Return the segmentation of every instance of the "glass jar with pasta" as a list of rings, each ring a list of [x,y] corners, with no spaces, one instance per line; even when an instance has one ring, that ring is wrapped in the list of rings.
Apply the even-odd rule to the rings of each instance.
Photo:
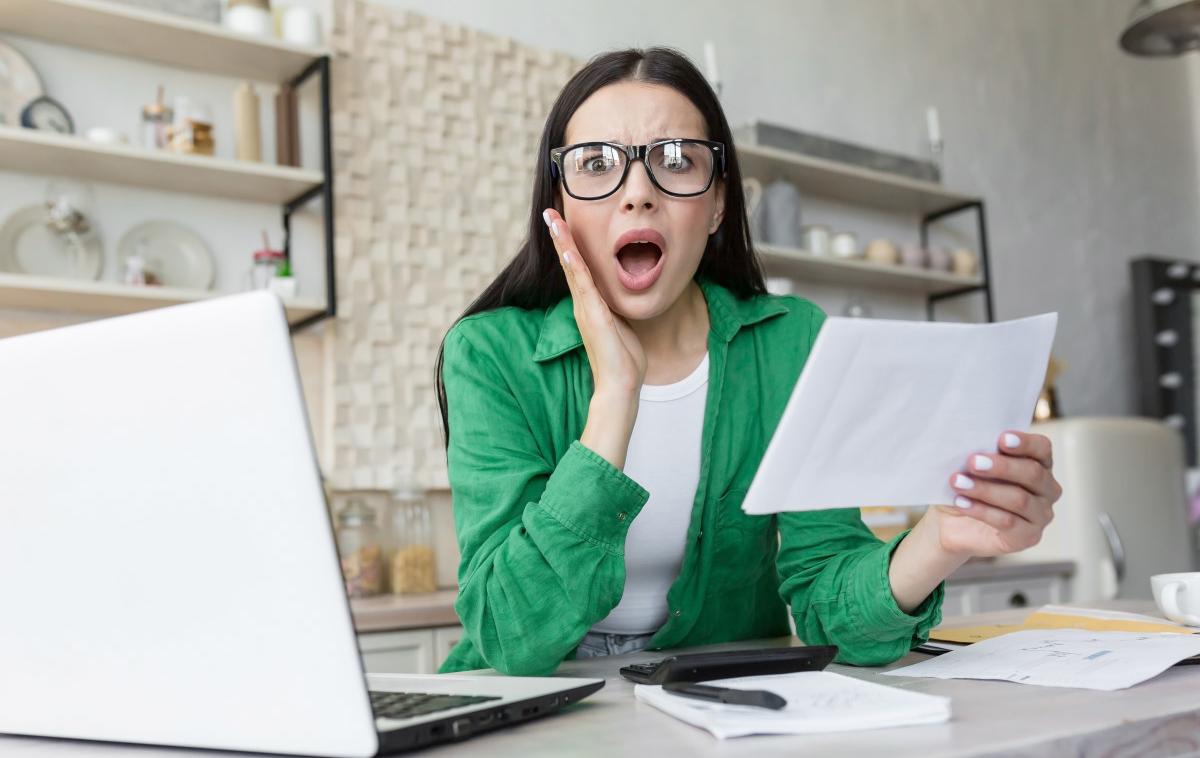
[[[338,515],[337,541],[343,575],[348,596],[354,598],[374,596],[382,593],[384,571],[381,533],[375,512],[362,500],[354,499],[349,502]]]
[[[391,589],[394,594],[413,594],[434,592],[437,588],[435,555],[433,541],[432,514],[428,504],[419,491],[411,488],[399,488],[393,494],[393,542],[395,547],[391,562]]]

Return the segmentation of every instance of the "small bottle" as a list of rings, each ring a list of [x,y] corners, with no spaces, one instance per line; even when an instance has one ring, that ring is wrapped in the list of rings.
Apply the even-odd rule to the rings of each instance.
[[[433,592],[437,589],[435,556],[433,545],[432,515],[428,503],[424,501],[419,491],[409,488],[400,488],[393,493],[393,536],[395,547],[391,563],[392,592],[396,594],[412,594]]]
[[[123,279],[124,284],[132,286],[147,286],[147,281],[145,266],[145,259],[139,254],[134,254],[126,257]]]
[[[148,150],[160,150],[166,148],[168,144],[170,127],[174,118],[172,109],[164,104],[164,89],[161,84],[158,88],[156,101],[143,107],[142,111],[141,132],[141,145]]]
[[[241,83],[236,89],[234,95],[235,156],[237,160],[256,162],[261,161],[261,136],[259,116],[259,99],[252,84],[247,81]]]
[[[376,513],[361,500],[354,499],[338,515],[337,542],[348,597],[355,598],[374,596],[382,593],[383,573],[383,562],[381,532],[376,522]]]

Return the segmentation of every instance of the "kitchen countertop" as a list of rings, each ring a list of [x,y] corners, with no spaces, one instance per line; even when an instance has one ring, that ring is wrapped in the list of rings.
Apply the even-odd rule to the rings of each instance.
[[[1043,562],[1022,562],[1018,560],[972,560],[955,571],[948,579],[948,583],[1002,580],[1040,576],[1060,576],[1069,577],[1073,575],[1075,570],[1075,563],[1071,561]]]
[[[489,733],[447,749],[447,755],[528,758],[532,756],[595,756],[628,755],[767,758],[771,757],[887,755],[891,758],[961,758],[965,756],[1022,756],[1052,758],[1059,756],[1196,755],[1200,747],[1200,704],[1194,696],[1200,686],[1200,666],[1178,666],[1132,688],[1110,692],[1013,684],[1006,681],[882,677],[882,671],[925,660],[927,656],[915,652],[886,667],[856,667],[833,664],[827,670],[859,679],[953,699],[953,717],[949,723],[822,734],[763,736],[718,740],[633,698],[633,685],[618,675],[619,666],[663,658],[663,651],[643,651],[635,654],[563,662],[555,675],[606,679],[604,688],[581,703],[535,723]],[[1027,608],[958,618],[962,624],[1013,623],[1028,612]],[[752,647],[778,647],[798,644],[794,637],[769,640],[744,641],[679,652]],[[1153,604],[1143,601],[1113,601],[1099,607],[1156,615]],[[370,677],[374,688],[387,690],[390,674]],[[471,673],[494,675],[492,670]]]
[[[430,594],[401,596],[389,595],[351,600],[351,606],[356,628],[359,633],[394,631],[442,626],[456,626],[461,623],[453,607],[458,589],[444,589]],[[1071,576],[1074,572],[1074,563],[1067,561],[1056,562],[972,561],[957,570],[949,579],[950,583],[1014,579],[1032,576]]]
[[[356,630],[360,633],[459,625],[460,621],[453,607],[457,594],[457,589],[444,589],[432,593],[416,595],[386,595],[351,600],[351,608]]]

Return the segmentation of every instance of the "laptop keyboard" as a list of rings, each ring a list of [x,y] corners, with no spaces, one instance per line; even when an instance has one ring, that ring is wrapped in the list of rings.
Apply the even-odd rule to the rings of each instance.
[[[496,696],[451,695],[408,692],[381,692],[371,691],[370,694],[373,712],[376,717],[395,719],[412,718],[450,709],[501,699]]]

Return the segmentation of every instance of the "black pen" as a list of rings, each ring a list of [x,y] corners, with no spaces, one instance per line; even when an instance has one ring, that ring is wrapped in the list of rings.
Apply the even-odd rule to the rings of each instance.
[[[721,703],[750,706],[776,710],[785,708],[788,701],[774,693],[763,690],[746,690],[727,688],[684,682],[670,682],[663,685],[663,690],[685,697]]]

